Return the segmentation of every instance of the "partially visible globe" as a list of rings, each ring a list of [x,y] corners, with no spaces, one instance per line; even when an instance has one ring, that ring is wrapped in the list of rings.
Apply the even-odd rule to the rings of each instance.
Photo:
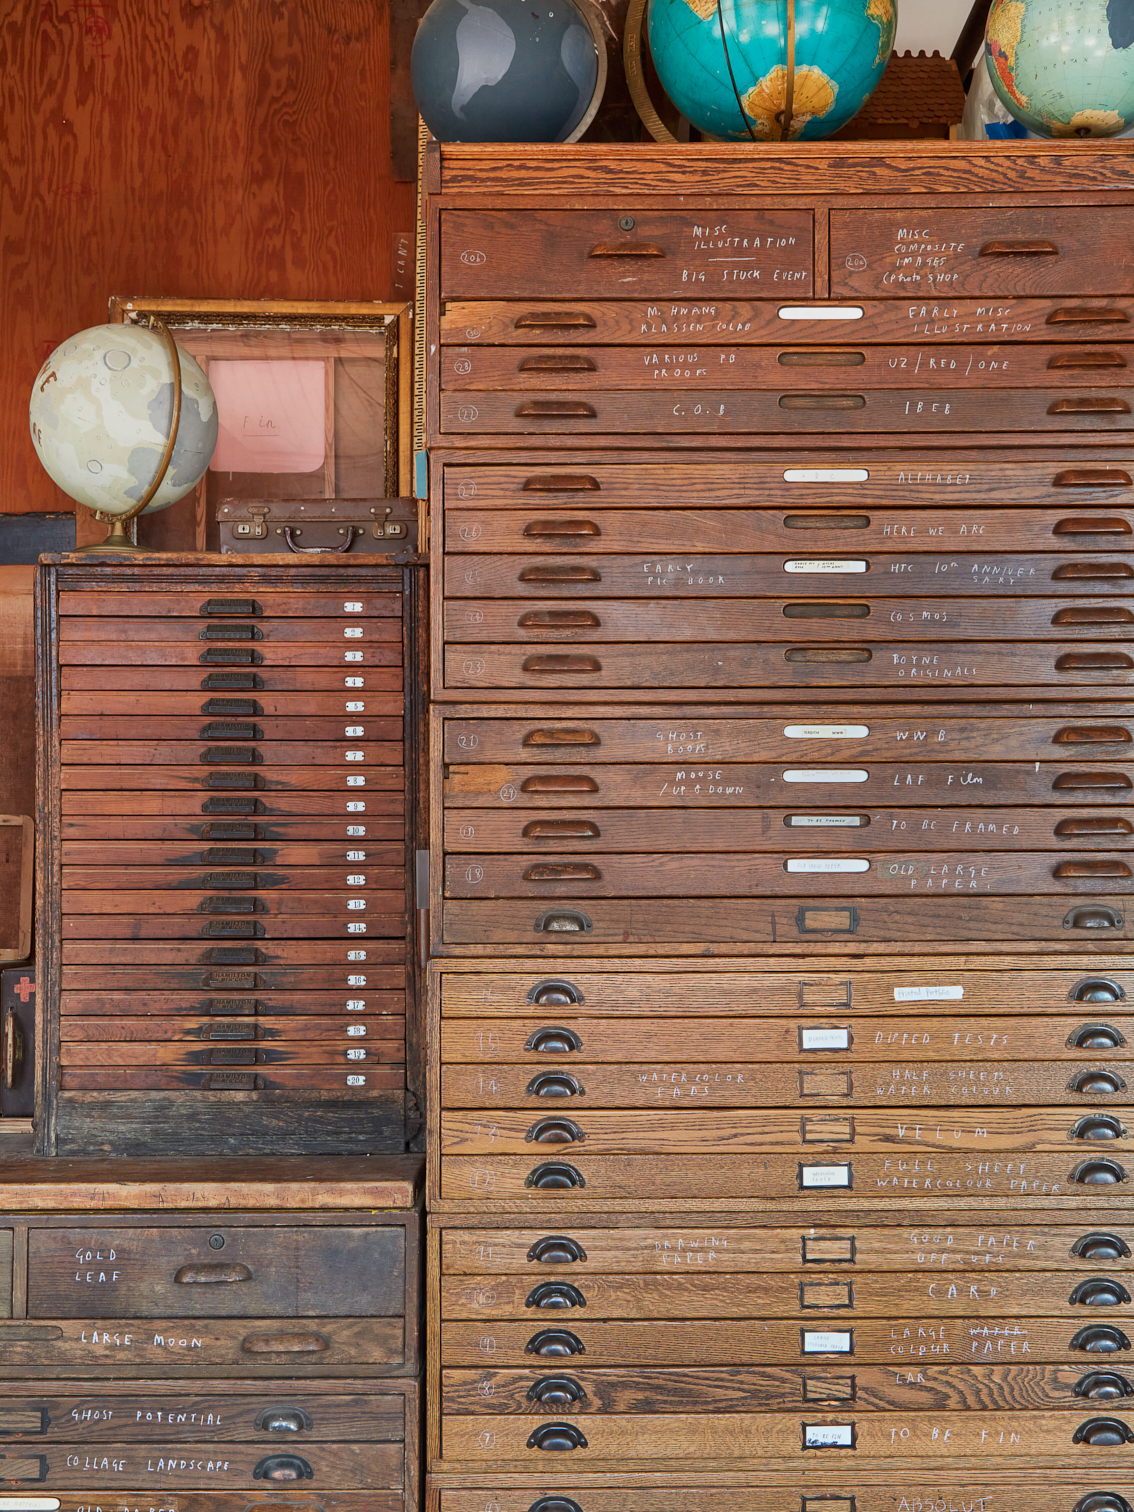
[[[567,140],[583,121],[599,87],[599,58],[592,32],[573,0],[433,0],[417,31],[411,54],[411,83],[420,114],[435,138],[447,142],[559,142]]]
[[[649,0],[648,38],[655,69],[669,99],[697,129],[713,137],[733,141],[779,141],[787,87],[787,8],[785,0],[668,0]],[[841,128],[862,108],[876,87],[891,53],[897,21],[896,0],[795,0],[795,73],[790,140],[821,140]]]
[[[124,324],[92,327],[70,337],[49,355],[34,382],[29,412],[32,441],[41,462],[56,484],[80,503],[107,516],[127,513],[144,495],[156,473],[168,438],[174,398],[173,370],[167,343],[157,330]],[[196,487],[209,465],[218,438],[218,414],[213,392],[202,369],[188,353],[178,347],[182,378],[182,409],[170,466],[145,514],[168,507]]]
[[[1134,0],[992,0],[986,29],[985,60],[994,90],[1011,115],[1030,129],[1046,137],[1108,137],[1134,125]]]

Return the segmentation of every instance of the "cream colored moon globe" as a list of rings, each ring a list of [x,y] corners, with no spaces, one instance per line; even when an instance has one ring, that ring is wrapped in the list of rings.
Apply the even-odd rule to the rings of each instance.
[[[174,378],[169,347],[159,331],[133,325],[103,325],[76,333],[53,351],[35,379],[29,410],[31,435],[38,457],[53,480],[72,498],[107,517],[126,513],[140,501],[156,474],[168,437],[174,402]],[[218,415],[214,394],[202,369],[190,355],[178,347],[182,379],[182,406],[176,441],[168,470],[146,513],[169,507],[197,485],[209,465],[218,438]]]

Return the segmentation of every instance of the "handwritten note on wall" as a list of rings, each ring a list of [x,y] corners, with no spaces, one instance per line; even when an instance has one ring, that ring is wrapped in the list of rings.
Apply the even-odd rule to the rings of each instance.
[[[318,360],[215,360],[209,364],[208,376],[218,403],[219,439],[210,467],[213,472],[270,473],[307,473],[323,466],[325,445],[325,365]]]

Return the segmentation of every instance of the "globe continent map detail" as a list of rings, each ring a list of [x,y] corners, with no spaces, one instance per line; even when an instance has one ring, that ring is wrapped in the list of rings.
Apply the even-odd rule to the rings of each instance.
[[[659,81],[682,114],[703,133],[724,140],[780,141],[787,93],[787,4],[764,0],[657,0],[649,0],[648,40]],[[897,21],[896,0],[795,0],[795,71],[789,140],[821,139],[840,129],[861,109],[877,85],[892,50]]]
[[[994,90],[1011,114],[1031,130],[1048,137],[1107,137],[1134,125],[1134,0],[993,0],[986,28],[985,60]]]

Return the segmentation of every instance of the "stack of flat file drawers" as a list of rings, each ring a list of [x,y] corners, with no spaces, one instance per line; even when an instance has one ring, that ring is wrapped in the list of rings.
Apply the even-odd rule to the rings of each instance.
[[[46,1153],[193,1154],[401,1152],[405,1147],[407,954],[406,697],[405,612],[413,572],[393,567],[253,567],[203,557],[130,563],[57,559],[40,570],[41,735],[40,961],[43,1028],[41,1146]]]
[[[431,148],[426,160],[433,613],[432,1013],[429,1472],[444,1512],[1129,1512],[1134,1503],[1130,1157],[1134,718],[1133,558],[1134,183],[1121,145],[917,144],[767,148]]]

